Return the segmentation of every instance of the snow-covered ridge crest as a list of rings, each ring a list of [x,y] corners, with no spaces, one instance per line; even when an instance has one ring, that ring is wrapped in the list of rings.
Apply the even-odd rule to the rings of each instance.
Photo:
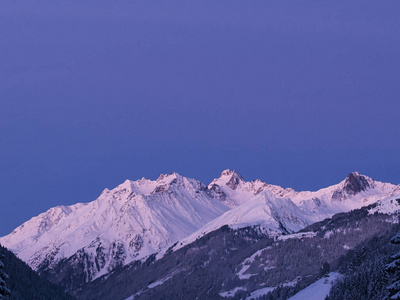
[[[362,207],[373,203],[390,193],[400,192],[400,187],[392,184],[376,181],[369,177],[356,172],[352,172],[343,180],[339,183],[316,191],[296,191],[290,188],[283,188],[279,186],[266,183],[258,179],[247,183],[236,171],[226,170],[222,172],[220,177],[212,181],[208,187],[220,201],[232,208],[242,205],[258,194],[266,190],[270,191],[278,198],[289,198],[302,209],[316,213],[320,212],[326,217],[332,214]]]
[[[313,192],[309,191],[299,192],[289,188],[285,188],[265,183],[259,180],[247,182],[235,171],[225,170],[218,179],[214,180],[208,187],[224,203],[232,209],[204,226],[176,245],[175,249],[180,248],[194,241],[202,236],[223,226],[228,225],[233,228],[257,225],[261,225],[270,235],[276,235],[294,232],[311,224],[333,216],[334,214],[360,208],[376,202],[393,193],[398,187],[389,183],[383,183],[372,179],[357,172],[351,172],[341,183]],[[235,182],[233,186],[228,183]]]

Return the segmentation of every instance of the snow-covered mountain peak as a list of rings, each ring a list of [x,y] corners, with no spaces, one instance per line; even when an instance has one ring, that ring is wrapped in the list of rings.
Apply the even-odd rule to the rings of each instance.
[[[194,179],[190,179],[179,174],[175,172],[173,172],[169,174],[162,174],[158,177],[156,181],[155,181],[157,185],[168,185],[179,184],[177,185],[187,184],[190,182],[196,181],[197,182],[198,181]]]
[[[134,186],[133,184],[134,182],[128,179],[126,179],[123,183],[119,185],[114,189],[113,190],[113,191],[118,190],[125,190],[132,191],[134,190]]]
[[[141,179],[136,181],[132,181],[128,179],[126,180],[115,188],[108,192],[110,192],[115,194],[122,193],[133,193],[138,195],[141,194],[148,194],[154,189],[156,185],[155,182],[148,179],[143,178]],[[107,194],[107,188],[105,191],[106,191]]]
[[[163,174],[155,181],[155,187],[151,193],[152,194],[163,192],[176,192],[180,190],[184,190],[189,191],[193,196],[195,193],[199,193],[199,191],[206,192],[208,188],[204,184],[197,180],[189,178],[182,176],[177,173],[173,172],[173,173],[167,175]]]
[[[326,194],[331,194],[331,200],[334,201],[344,202],[345,201],[356,196],[359,198],[361,197],[365,197],[370,194],[385,193],[389,190],[393,190],[393,185],[379,182],[367,176],[363,175],[358,172],[352,172],[342,181],[338,184],[332,186],[315,192],[321,194],[322,191]]]
[[[357,209],[373,203],[394,192],[396,186],[389,183],[384,183],[373,179],[358,172],[352,172],[343,180],[339,183],[313,192],[307,191],[297,192],[293,193],[290,197],[294,203],[303,209],[315,213],[320,217],[324,216],[327,217],[336,213]]]
[[[350,195],[355,195],[372,187],[374,180],[371,178],[363,175],[357,172],[353,172],[348,175],[344,181],[344,184],[343,189]]]
[[[265,190],[270,188],[272,189],[274,188],[284,190],[280,187],[272,186],[258,179],[250,182],[246,182],[240,174],[236,171],[227,169],[222,172],[219,178],[214,179],[208,186],[208,189],[212,192],[213,196],[217,198],[226,205],[230,207],[236,207],[245,203],[252,197]]]
[[[232,170],[226,169],[221,174],[219,178],[213,180],[213,181],[209,186],[216,184],[220,186],[227,186],[233,190],[237,189],[239,185],[245,183],[244,179],[243,178],[236,170]]]
[[[169,174],[161,174],[156,181],[156,182],[163,183],[168,183],[176,179],[183,179],[183,177],[177,173],[175,172],[173,172]]]
[[[108,193],[110,192],[115,194],[124,193],[128,193],[138,195],[148,195],[156,193],[163,192],[167,190],[172,186],[178,188],[196,188],[202,184],[196,180],[187,178],[182,176],[174,172],[170,174],[162,174],[155,180],[151,180],[144,178],[144,177],[136,181],[126,180],[111,191],[107,189],[104,190],[103,193]]]
[[[235,174],[236,174],[240,176],[240,174],[238,174],[236,170],[225,169],[225,171],[224,169],[221,173],[221,176],[219,177],[227,176],[231,176]]]

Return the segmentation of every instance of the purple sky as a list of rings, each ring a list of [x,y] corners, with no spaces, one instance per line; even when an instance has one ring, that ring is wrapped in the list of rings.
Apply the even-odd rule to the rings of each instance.
[[[184,176],[196,178],[207,184],[225,168],[236,169],[247,181],[259,178],[267,182],[301,190],[315,190],[341,181],[349,172],[357,170],[378,180],[400,183],[400,1],[343,1],[339,2],[313,1],[140,1],[130,0],[18,1],[2,0],[0,4],[0,183],[0,237],[23,222],[53,206],[93,201],[105,187],[112,188],[128,178],[134,180],[143,177],[154,179],[161,173],[177,172]]]

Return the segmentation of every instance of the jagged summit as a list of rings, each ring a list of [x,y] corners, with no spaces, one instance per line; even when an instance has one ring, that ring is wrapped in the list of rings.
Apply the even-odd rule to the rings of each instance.
[[[222,172],[220,177],[217,180],[219,184],[224,184],[231,188],[233,190],[235,190],[240,184],[245,182],[242,176],[235,170],[234,170],[227,169]]]
[[[247,202],[249,198],[262,191],[266,184],[260,181],[246,182],[240,174],[235,170],[226,169],[221,173],[220,177],[215,179],[208,185],[208,189],[210,190],[214,197],[218,198],[222,202],[226,205],[232,208]]]
[[[169,182],[175,179],[183,179],[183,176],[175,172],[171,172],[170,174],[160,174],[160,175],[156,181],[157,182]]]
[[[284,188],[266,183],[258,179],[248,182],[244,180],[242,176],[235,170],[231,170],[227,169],[222,172],[219,178],[214,179],[208,186],[208,188],[218,199],[231,208],[244,204],[256,195],[266,190],[271,191],[278,198],[287,197],[296,192],[292,189],[288,188]]]
[[[345,182],[344,189],[348,194],[353,195],[357,194],[370,188],[371,188],[370,183],[372,179],[361,174],[357,172],[352,172],[346,177]]]
[[[369,193],[370,189],[372,195],[378,193],[384,192],[388,189],[392,189],[394,186],[390,184],[383,183],[378,181],[376,181],[369,177],[361,174],[358,172],[351,172],[343,181],[338,184],[331,187],[333,189],[332,200],[335,201],[340,201],[342,202],[348,199],[358,195],[363,195],[363,193]]]
[[[241,176],[241,175],[235,172],[234,172],[231,177],[229,181],[225,184],[229,187],[233,190],[234,190],[242,183],[244,183],[244,179]]]
[[[128,179],[126,180],[116,188],[114,192],[128,191],[137,195],[147,195],[165,191],[169,189],[173,185],[193,185],[197,186],[203,184],[194,179],[189,179],[182,176],[175,172],[173,172],[169,174],[161,174],[156,180],[152,180],[144,178],[134,181]],[[106,189],[105,192],[110,190]]]
[[[221,177],[224,176],[237,176],[241,177],[241,175],[235,170],[226,169],[221,172]]]

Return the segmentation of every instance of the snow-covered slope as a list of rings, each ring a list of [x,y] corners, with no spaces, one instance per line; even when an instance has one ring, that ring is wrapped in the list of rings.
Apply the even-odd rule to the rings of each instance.
[[[381,200],[377,201],[373,208],[369,209],[369,213],[371,214],[378,213],[392,215],[400,212],[400,194],[396,194],[398,195],[392,195]]]
[[[86,279],[90,280],[111,270],[118,265],[123,265],[156,252],[183,238],[229,209],[217,200],[209,197],[205,186],[196,180],[185,178],[175,173],[170,175],[162,175],[155,181],[144,179],[133,182],[128,180],[111,191],[107,189],[95,201],[85,204],[78,204],[67,207],[61,206],[53,208],[33,218],[14,230],[11,234],[0,239],[0,243],[14,252],[34,269],[54,267],[61,259],[70,257],[78,253],[86,255],[89,266],[86,271]]]
[[[340,279],[340,274],[335,272],[331,272],[328,276],[320,279],[314,283],[302,290],[292,297],[288,299],[291,300],[324,300],[328,295],[333,284],[339,277]]]
[[[290,188],[284,189],[278,186],[268,184],[258,180],[246,183],[236,171],[224,170],[219,179],[215,179],[209,186],[209,189],[214,192],[218,191],[217,198],[225,204],[233,208],[201,228],[174,246],[175,250],[180,248],[213,231],[225,225],[235,228],[257,225],[261,225],[270,235],[292,233],[314,223],[330,217],[339,212],[344,212],[363,207],[386,198],[396,190],[397,186],[387,183],[378,182],[357,172],[350,173],[341,183],[313,192],[308,191],[302,192],[297,192]],[[385,205],[385,212],[391,209],[388,205]]]
[[[276,198],[272,192],[268,190],[264,190],[243,204],[228,211],[202,227],[176,245],[174,251],[193,242],[197,239],[225,225],[228,225],[233,228],[238,228],[255,225],[260,225],[269,235],[274,236],[284,233],[291,233],[299,230],[311,224],[310,217],[310,213],[306,212],[302,210],[288,198]]]

